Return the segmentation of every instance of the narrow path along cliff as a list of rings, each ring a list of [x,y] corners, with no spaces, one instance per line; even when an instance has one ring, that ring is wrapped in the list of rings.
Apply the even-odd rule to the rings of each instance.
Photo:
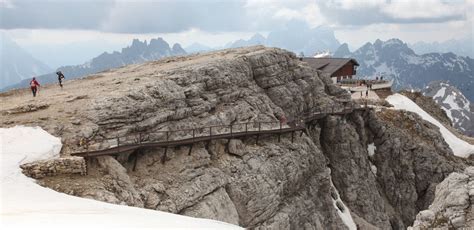
[[[293,53],[280,49],[259,46],[218,51],[204,54],[170,58],[138,65],[133,65],[92,75],[87,78],[67,82],[62,90],[54,84],[43,88],[38,97],[32,98],[26,90],[11,91],[0,95],[2,110],[0,122],[2,127],[12,127],[16,125],[39,126],[56,137],[60,137],[62,143],[61,160],[48,160],[22,165],[24,173],[36,179],[40,185],[68,194],[112,203],[222,221],[248,228],[276,229],[404,229],[413,224],[418,213],[428,208],[435,198],[436,186],[453,172],[463,172],[466,167],[473,164],[472,158],[457,157],[437,127],[413,112],[389,109],[364,109],[342,114],[328,114],[320,119],[304,122],[304,132],[292,138],[292,132],[275,135],[250,136],[206,141],[184,146],[146,148],[115,156],[90,157],[86,159],[86,171],[66,171],[57,165],[64,165],[72,159],[69,154],[90,149],[102,149],[117,146],[116,137],[139,133],[156,134],[147,136],[149,141],[163,140],[163,133],[170,133],[164,138],[179,139],[190,133],[168,132],[174,130],[195,130],[204,127],[255,122],[280,122],[282,117],[291,118],[315,108],[346,102],[350,104],[351,95],[333,84],[331,80],[299,60]]]

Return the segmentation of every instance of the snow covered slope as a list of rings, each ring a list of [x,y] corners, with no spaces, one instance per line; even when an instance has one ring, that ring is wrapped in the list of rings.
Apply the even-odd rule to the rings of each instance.
[[[454,155],[461,157],[467,157],[472,154],[474,154],[474,146],[460,139],[443,126],[442,124],[426,112],[418,106],[418,105],[408,98],[400,94],[395,94],[386,98],[387,101],[395,107],[395,109],[401,109],[409,111],[416,113],[424,119],[439,127],[441,133],[445,140],[453,151]]]
[[[452,122],[453,126],[454,127],[463,133],[470,136],[474,136],[474,105],[470,103],[468,99],[456,88],[445,82],[436,81],[431,83],[423,89],[423,93],[425,96],[432,97],[437,104],[445,111]]]
[[[24,127],[17,126],[13,128],[0,128],[1,189],[0,218],[0,229],[85,229],[208,229],[241,229],[236,226],[216,221],[194,218],[145,209],[111,204],[98,201],[71,196],[43,187],[35,183],[33,179],[29,178],[22,174],[19,165],[37,160],[58,157],[62,145],[60,139],[53,136],[40,128]]]

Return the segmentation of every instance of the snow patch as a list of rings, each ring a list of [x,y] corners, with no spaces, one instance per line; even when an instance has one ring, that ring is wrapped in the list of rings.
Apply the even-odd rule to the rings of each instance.
[[[348,230],[357,230],[357,227],[350,213],[350,211],[346,205],[344,204],[340,198],[340,195],[338,191],[331,180],[331,185],[334,189],[336,192],[338,198],[336,199],[332,199],[333,201],[334,208],[335,208],[339,216],[347,227],[350,229]],[[337,205],[338,202],[343,207],[343,211],[341,211]]]
[[[370,157],[373,157],[375,153],[376,147],[374,144],[375,143],[371,143],[367,146],[367,150]]]
[[[41,186],[35,183],[33,179],[26,177],[21,171],[18,165],[34,161],[58,157],[62,145],[60,139],[51,135],[40,128],[17,126],[12,128],[0,128],[0,154],[1,164],[0,175],[1,188],[0,223],[1,229],[178,229],[242,229],[237,226],[217,221],[194,218],[146,209],[111,204],[94,200],[70,196]]]
[[[377,167],[375,165],[374,166],[372,162],[370,162],[370,167],[372,168],[370,168],[373,174],[376,175],[377,173]]]
[[[328,51],[324,51],[326,52],[316,53],[314,56],[314,58],[329,58],[331,57],[331,53]]]
[[[446,89],[447,88],[443,87],[439,89],[437,93],[433,96],[433,99],[442,98],[444,97]]]
[[[447,129],[438,121],[418,106],[418,105],[408,98],[402,95],[397,93],[386,98],[387,101],[394,106],[395,109],[401,109],[409,111],[416,113],[424,119],[439,127],[440,132],[445,140],[453,151],[454,155],[465,158],[474,153],[474,146],[462,140],[457,137]]]

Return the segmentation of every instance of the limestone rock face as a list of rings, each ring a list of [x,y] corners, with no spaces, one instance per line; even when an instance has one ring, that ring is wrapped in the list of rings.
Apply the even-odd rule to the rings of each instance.
[[[454,172],[436,186],[435,197],[433,202],[428,209],[422,211],[417,215],[414,223],[412,229],[429,229],[433,228],[440,229],[467,229],[474,226],[474,207],[473,203],[474,199],[474,167],[468,167],[462,173]]]
[[[435,186],[451,173],[457,171],[461,171],[470,161],[454,157],[450,149],[437,130],[433,125],[421,119],[418,115],[407,112],[387,109],[379,112],[369,111],[356,111],[346,117],[330,116],[313,125],[321,127],[320,135],[316,132],[312,139],[321,142],[323,151],[329,161],[329,166],[332,171],[332,179],[346,204],[356,216],[373,225],[383,229],[404,229],[412,224],[417,213],[421,210],[427,208],[433,199]],[[373,153],[369,152],[369,144],[374,146]]]
[[[253,137],[239,139],[221,140],[195,144],[190,152],[188,146],[167,149],[166,164],[162,163],[164,149],[151,149],[118,158],[102,157],[91,163],[89,177],[90,183],[99,185],[92,190],[75,190],[74,194],[87,197],[186,215],[215,219],[248,227],[262,228],[315,229],[325,228],[346,229],[332,204],[330,174],[326,167],[326,160],[320,149],[305,135],[297,132],[292,144],[290,134],[281,135],[281,143],[273,136],[261,136],[257,146]],[[139,68],[124,68],[117,71],[139,81],[119,93],[95,98],[89,95],[92,100],[85,112],[80,124],[90,149],[118,145],[115,136],[140,131],[146,133],[206,126],[257,121],[277,121],[282,114],[289,119],[313,107],[336,103],[335,99],[347,98],[348,94],[327,83],[331,81],[297,59],[294,54],[283,50],[258,47],[222,51],[211,54],[220,58],[195,61],[191,58],[192,64],[155,71],[155,63],[144,64]],[[168,138],[173,139],[191,133],[170,132]],[[85,146],[74,146],[64,152],[81,151]],[[158,135],[148,135],[148,140],[164,138]],[[128,79],[115,80],[119,88]],[[128,139],[121,139],[119,143],[127,143]],[[216,134],[225,130],[214,129]]]
[[[395,219],[391,219],[392,226],[397,225],[404,228],[412,223],[416,214],[430,204],[433,199],[435,186],[452,172],[463,170],[467,164],[473,164],[467,160],[455,157],[437,129],[430,123],[420,118],[417,114],[401,111],[395,111],[387,109],[376,114],[372,113],[367,115],[368,124],[369,140],[374,143],[376,147],[374,156],[369,158],[377,170],[376,174],[378,183],[380,187],[379,192],[383,193],[385,198],[399,216]]]
[[[180,213],[187,216],[202,218],[217,219],[229,223],[237,225],[239,224],[239,216],[237,211],[233,203],[224,188],[218,188],[217,190],[210,194],[206,196],[198,203],[193,206],[186,209]]]
[[[22,168],[24,174],[28,176],[36,179],[40,179],[48,176],[52,176],[64,174],[74,174],[85,175],[87,171],[86,166],[84,158],[80,157],[64,157],[62,158],[43,160],[34,162],[21,165],[20,167]]]
[[[403,229],[412,224],[417,213],[433,202],[435,186],[451,173],[462,171],[469,162],[454,157],[437,129],[414,114],[389,110],[378,112],[371,110],[358,110],[346,115],[330,115],[306,124],[306,131],[280,135],[264,135],[247,137],[216,140],[169,148],[148,148],[115,157],[100,157],[88,161],[88,175],[81,177],[46,177],[41,180],[42,184],[67,193],[109,202],[228,222],[248,228],[265,229],[348,229],[340,216],[342,206],[360,229]],[[79,88],[90,87],[86,98],[68,102],[66,119],[58,115],[62,109],[54,101],[49,108],[34,113],[53,113],[48,122],[38,121],[40,126],[61,137],[65,143],[62,154],[67,155],[72,152],[99,149],[133,142],[138,139],[150,141],[193,136],[189,131],[170,132],[170,130],[194,129],[196,135],[208,133],[209,129],[196,129],[200,127],[233,124],[234,130],[245,130],[238,124],[250,122],[274,122],[279,126],[279,118],[284,116],[290,120],[314,107],[320,108],[350,99],[350,95],[333,84],[327,76],[323,76],[286,50],[258,47],[224,50],[200,55],[171,58],[109,71],[77,82]],[[17,123],[25,117],[3,117],[5,121]],[[211,129],[213,134],[229,132],[223,127]],[[375,148],[373,155],[368,153],[369,144]],[[248,129],[259,129],[256,125],[248,124]],[[74,125],[64,121],[74,120]]]
[[[129,176],[125,168],[111,156],[104,156],[96,158],[101,168],[106,170],[106,175],[103,179],[109,190],[113,191],[117,199],[129,205],[143,207],[143,202],[131,181]]]

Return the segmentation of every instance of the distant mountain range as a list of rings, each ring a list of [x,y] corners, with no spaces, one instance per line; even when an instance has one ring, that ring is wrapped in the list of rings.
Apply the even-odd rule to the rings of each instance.
[[[0,88],[17,83],[25,79],[31,79],[31,77],[50,72],[53,70],[45,64],[30,55],[29,53],[19,46],[5,34],[1,32],[0,37],[0,82]]]
[[[474,59],[474,38],[471,36],[465,38],[459,39],[452,39],[447,41],[441,42],[434,42],[430,43],[424,42],[419,42],[409,45],[415,52],[419,54],[434,53],[434,52],[439,53],[446,53],[451,52],[456,54],[460,56],[468,56]]]
[[[474,104],[470,103],[464,95],[459,90],[445,82],[437,81],[429,83],[423,90],[423,94],[426,96],[432,97],[435,101],[446,113],[452,122],[454,128],[469,136],[474,136]]]
[[[208,47],[198,43],[194,43],[192,46],[186,47],[186,51],[190,53],[202,51],[206,51],[225,48],[233,48],[258,45],[264,45],[270,47],[277,47],[289,50],[299,55],[302,53],[306,56],[312,56],[316,53],[324,51],[335,51],[340,46],[340,42],[336,38],[333,30],[328,27],[323,26],[312,28],[304,24],[292,22],[277,30],[271,31],[266,37],[258,33],[254,34],[249,40],[241,39],[229,43],[222,47]]]
[[[364,77],[370,77],[383,76],[388,79],[389,78],[394,79],[394,89],[411,88],[421,89],[428,85],[429,81],[440,80],[445,81],[459,89],[470,101],[474,101],[474,59],[467,57],[459,56],[452,53],[431,53],[419,55],[409,48],[407,44],[398,39],[391,39],[386,41],[377,40],[373,43],[368,43],[353,52],[349,51],[347,44],[341,45],[332,56],[337,57],[349,57],[354,58],[358,61],[360,65],[357,70],[357,75]]]
[[[208,46],[195,42],[190,45],[185,47],[184,50],[188,53],[206,52],[209,51],[213,50],[214,48]]]
[[[66,77],[66,79],[72,79],[77,78],[94,73],[131,64],[142,63],[147,61],[156,60],[165,57],[177,55],[183,55],[187,52],[178,44],[174,44],[171,48],[168,43],[161,38],[157,39],[151,39],[148,45],[147,41],[142,42],[137,39],[133,39],[131,46],[123,48],[121,52],[106,53],[106,52],[96,57],[84,64],[80,65],[60,67],[58,70],[62,72]],[[38,77],[40,84],[56,82],[58,78],[54,72],[53,73],[42,75]],[[18,83],[3,87],[2,90],[14,88],[19,88],[27,86],[31,76],[28,76],[28,78]]]

